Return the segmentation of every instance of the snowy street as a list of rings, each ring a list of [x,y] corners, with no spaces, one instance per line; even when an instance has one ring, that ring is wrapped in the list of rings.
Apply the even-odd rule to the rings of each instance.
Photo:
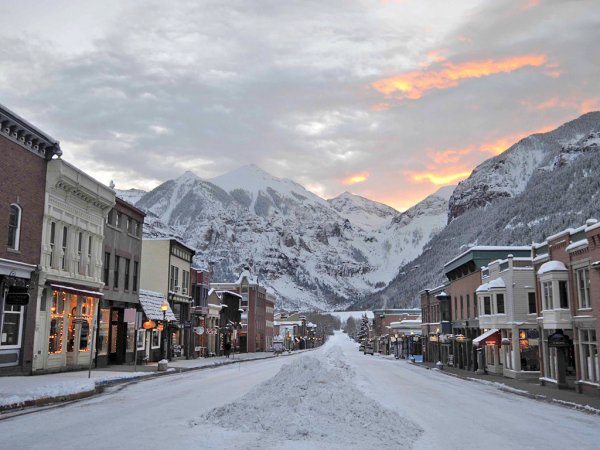
[[[600,441],[600,417],[594,416],[503,392],[494,387],[467,381],[412,365],[405,361],[376,356],[364,356],[345,334],[337,333],[320,349],[283,358],[276,358],[169,376],[116,387],[97,397],[0,421],[0,449],[97,448],[197,448],[218,449],[229,448],[252,449],[365,449],[398,448],[433,449],[520,448],[567,448],[588,449],[597,448]]]

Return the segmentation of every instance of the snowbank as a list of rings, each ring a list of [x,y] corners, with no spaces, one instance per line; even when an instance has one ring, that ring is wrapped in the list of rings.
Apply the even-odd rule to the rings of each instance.
[[[370,448],[411,448],[422,431],[420,427],[386,409],[357,389],[353,383],[354,373],[350,367],[340,359],[341,348],[335,347],[318,357],[304,356],[282,367],[278,375],[253,389],[238,401],[212,410],[191,422],[191,427],[211,423],[227,429],[259,433],[266,441],[302,441],[304,446],[310,444],[319,448],[361,449]]]

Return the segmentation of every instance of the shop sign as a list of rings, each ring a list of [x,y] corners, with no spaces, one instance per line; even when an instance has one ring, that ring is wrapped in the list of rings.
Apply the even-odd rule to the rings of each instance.
[[[10,292],[6,295],[5,299],[5,303],[8,305],[17,306],[24,306],[28,305],[29,301],[29,294],[27,293],[10,293]]]
[[[570,338],[562,333],[558,332],[553,334],[548,337],[548,345],[549,347],[560,348],[565,348],[570,346]]]
[[[204,334],[204,327],[200,326],[194,328],[194,332],[198,335],[200,335]]]
[[[191,327],[192,324],[191,321],[184,321],[183,327],[186,329],[192,328]]]

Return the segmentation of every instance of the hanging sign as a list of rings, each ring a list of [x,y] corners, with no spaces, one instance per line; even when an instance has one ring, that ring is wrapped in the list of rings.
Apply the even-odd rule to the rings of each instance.
[[[23,287],[11,286],[5,298],[5,302],[7,305],[18,306],[24,306],[28,305],[29,301],[29,297],[28,288]]]

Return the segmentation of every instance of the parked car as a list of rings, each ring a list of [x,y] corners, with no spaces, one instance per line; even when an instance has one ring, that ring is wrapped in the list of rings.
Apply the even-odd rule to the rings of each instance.
[[[374,349],[372,344],[366,344],[364,351],[365,356],[367,354],[373,355],[374,353]]]

